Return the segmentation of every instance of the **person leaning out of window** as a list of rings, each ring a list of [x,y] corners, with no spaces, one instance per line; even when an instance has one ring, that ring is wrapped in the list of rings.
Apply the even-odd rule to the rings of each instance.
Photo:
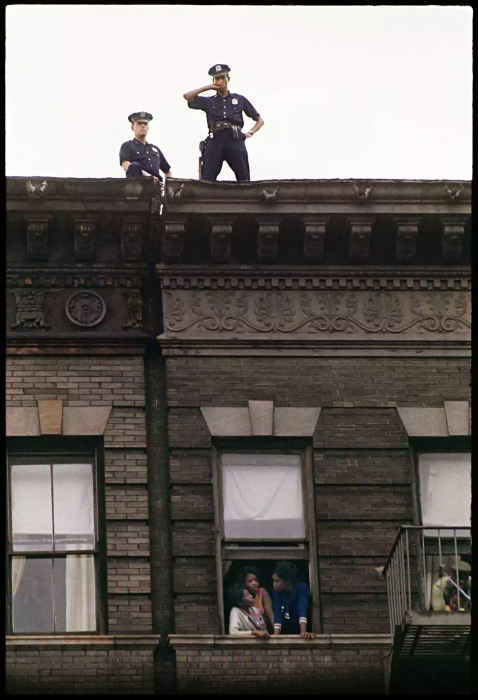
[[[469,596],[471,585],[471,567],[468,562],[462,561],[458,565],[458,573],[454,567],[451,569],[450,576],[444,575],[433,585],[431,602],[432,610],[436,612],[443,611],[465,611],[470,609],[470,601],[460,592],[460,606],[458,609],[458,597],[456,585]]]
[[[266,623],[271,632],[274,624],[274,616],[271,598],[267,590],[259,585],[259,581],[260,577],[259,572],[255,567],[247,565],[241,569],[239,576],[239,582],[247,589],[254,599],[254,608],[258,609],[266,620]]]
[[[299,634],[304,640],[312,639],[315,635],[307,630],[307,617],[310,600],[310,591],[306,583],[297,581],[298,573],[297,567],[291,562],[283,561],[276,564],[273,574],[273,591],[272,595],[274,616],[274,635],[286,634],[291,635]]]
[[[229,600],[232,607],[230,614],[229,629],[229,634],[239,636],[255,636],[267,640],[270,636],[266,628],[266,623],[263,616],[259,610],[254,607],[254,597],[242,583],[234,583],[229,592]]]

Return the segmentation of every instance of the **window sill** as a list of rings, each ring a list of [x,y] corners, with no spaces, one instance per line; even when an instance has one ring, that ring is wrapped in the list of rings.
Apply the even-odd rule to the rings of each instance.
[[[6,645],[7,649],[50,648],[63,648],[68,649],[73,647],[92,648],[155,648],[159,643],[160,639],[159,635],[146,634],[142,635],[138,634],[124,635],[119,634],[113,635],[72,634],[70,635],[6,635]]]
[[[312,639],[307,641],[295,635],[288,635],[272,636],[266,640],[262,640],[256,637],[235,637],[231,635],[202,635],[193,634],[189,635],[168,635],[169,642],[175,650],[190,648],[241,648],[253,646],[264,648],[313,648],[317,649],[362,648],[376,648],[389,649],[391,645],[391,639],[389,634],[318,634]]]

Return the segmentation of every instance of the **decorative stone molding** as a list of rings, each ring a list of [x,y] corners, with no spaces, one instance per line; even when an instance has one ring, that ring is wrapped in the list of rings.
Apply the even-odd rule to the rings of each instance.
[[[301,266],[300,271],[296,268],[283,266],[269,266],[267,270],[248,267],[246,271],[241,267],[232,267],[226,271],[213,269],[209,266],[176,266],[172,269],[158,263],[157,270],[163,289],[198,289],[243,290],[247,291],[276,289],[288,291],[303,290],[342,291],[346,290],[363,291],[458,291],[471,289],[470,267],[450,268],[425,268],[419,267],[410,269],[409,274],[404,274],[403,267],[397,268],[390,267],[374,270],[359,268],[347,271],[342,268],[323,267],[319,271],[316,266]]]
[[[6,437],[21,436],[36,436],[40,435],[40,427],[38,411],[37,407],[6,407]]]
[[[301,219],[304,225],[304,242],[303,251],[304,257],[307,262],[322,262],[324,254],[324,243],[326,228],[330,217],[311,217],[303,216]]]
[[[153,648],[157,647],[161,640],[160,635],[146,634],[129,634],[95,635],[81,633],[77,636],[56,634],[57,635],[24,635],[6,636],[6,647],[10,649],[30,649],[34,650],[43,649],[67,649],[82,648],[86,649],[121,648],[131,650]]]
[[[27,259],[34,261],[46,261],[48,258],[48,229],[51,216],[47,215],[37,215],[33,216],[28,216],[27,231]]]
[[[95,269],[86,273],[70,268],[63,268],[52,271],[39,271],[38,268],[24,270],[7,275],[6,282],[8,288],[22,287],[22,289],[41,289],[50,290],[55,289],[76,288],[125,288],[129,289],[141,287],[143,278],[138,273],[146,274],[146,266],[142,264],[132,273],[130,268]]]
[[[89,328],[97,325],[104,319],[106,312],[106,305],[102,296],[96,292],[90,291],[83,291],[79,292],[75,292],[69,296],[65,304],[65,312],[69,320],[74,324],[81,327]]]
[[[253,435],[272,435],[273,427],[274,401],[249,401],[248,406],[250,421]]]
[[[421,339],[454,335],[467,341],[471,325],[469,295],[464,292],[420,292],[356,291],[258,291],[226,290],[204,291],[173,290],[163,292],[164,326],[166,335],[187,337],[224,336],[231,334],[243,336],[270,334],[312,338],[327,337],[338,335],[352,336],[357,339],[376,336],[390,339],[399,336]]]
[[[62,400],[38,400],[38,413],[40,425],[40,431],[41,435],[62,435],[62,426],[63,404]]]
[[[395,254],[395,261],[400,264],[412,263],[415,259],[419,220],[418,218],[408,217],[402,217],[394,220],[397,227],[397,232]]]
[[[124,221],[121,228],[120,240],[121,258],[127,261],[135,261],[140,260],[142,252],[143,223],[136,221]]]
[[[255,436],[308,437],[313,435],[321,411],[320,407],[312,407],[288,408],[274,407],[274,401],[248,401],[248,408],[210,407],[200,407],[212,437]]]
[[[112,409],[112,406],[64,407],[61,400],[54,401],[38,401],[38,407],[6,407],[6,436],[34,436],[55,434],[84,436],[89,435],[103,435]]]
[[[458,202],[465,192],[465,188],[463,183],[456,183],[448,185],[450,184],[445,185],[443,189],[447,200],[453,202]]]
[[[17,307],[15,317],[15,321],[11,326],[12,329],[37,329],[41,328],[46,329],[50,328],[50,324],[46,322],[43,307],[45,296],[45,292],[39,289],[35,289],[31,288],[17,289],[12,290],[16,300]]]
[[[127,322],[123,326],[124,329],[142,329],[142,301],[140,291],[132,291],[130,292],[124,292],[123,295],[125,300],[127,311]]]
[[[383,649],[384,653],[390,650],[390,634],[316,634],[313,639],[306,641],[295,635],[284,635],[274,636],[264,641],[252,636],[245,637],[226,635],[173,634],[168,636],[169,642],[174,649],[194,649],[221,648],[225,650],[236,648],[259,648],[264,649],[268,648],[277,650],[282,649],[300,649],[304,648],[325,649],[337,648],[353,650],[357,648]]]
[[[258,231],[258,258],[260,262],[271,263],[276,261],[278,252],[279,219],[264,218],[260,217],[258,221],[259,226]]]
[[[162,238],[162,257],[164,261],[172,263],[178,262],[182,258],[184,245],[185,223],[185,218],[181,220],[165,223]]]
[[[112,409],[110,406],[88,407],[64,407],[63,412],[63,435],[103,435]]]
[[[374,217],[359,217],[356,216],[347,218],[350,226],[349,255],[350,261],[354,263],[363,262],[367,261],[369,254],[372,231],[372,227],[374,223]]]
[[[358,183],[353,185],[352,190],[353,196],[356,200],[360,201],[364,201],[369,199],[372,191],[372,187],[370,183]]]
[[[259,198],[268,204],[272,204],[277,201],[279,190],[279,186],[274,188],[264,188],[260,191]]]
[[[88,261],[94,259],[95,245],[95,236],[96,220],[92,218],[75,219],[74,242],[74,256],[77,261]]]
[[[442,218],[443,231],[442,240],[442,260],[446,263],[458,263],[461,259],[463,250],[464,228],[466,221],[464,218],[452,217],[454,218]]]
[[[443,408],[437,407],[398,407],[397,410],[407,433],[411,437],[434,437],[467,436],[471,435],[470,426],[470,409],[467,401],[446,401]]]
[[[143,192],[143,185],[139,182],[130,180],[124,187],[122,191],[125,199],[135,201],[140,197]]]
[[[232,226],[232,220],[224,219],[218,219],[215,217],[209,217],[211,225],[211,236],[210,240],[211,244],[211,261],[218,263],[226,263],[231,261]]]
[[[46,180],[41,183],[43,184],[34,186],[30,180],[28,180],[25,187],[27,195],[30,199],[39,199],[44,195],[48,188],[48,184]]]

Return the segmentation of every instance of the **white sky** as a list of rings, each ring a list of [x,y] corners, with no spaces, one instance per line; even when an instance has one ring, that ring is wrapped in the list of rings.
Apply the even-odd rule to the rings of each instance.
[[[266,121],[261,131],[247,142],[252,179],[364,178],[471,179],[472,79],[472,8],[456,6],[349,6],[341,7],[189,5],[11,5],[6,8],[6,173],[10,176],[94,177],[124,177],[118,158],[120,144],[133,136],[126,116],[134,111],[147,110],[154,115],[148,138],[165,153],[175,177],[197,178],[198,142],[206,136],[206,114],[188,109],[182,93],[210,82],[207,71],[213,64],[224,62],[231,67],[230,89],[247,97]],[[225,164],[218,179],[234,180],[231,170]],[[255,123],[245,117],[246,131]]]

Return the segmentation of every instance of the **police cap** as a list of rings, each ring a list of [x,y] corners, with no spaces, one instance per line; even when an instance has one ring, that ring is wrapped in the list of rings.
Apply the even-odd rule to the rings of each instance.
[[[216,64],[210,68],[208,72],[209,75],[213,77],[217,77],[219,76],[228,74],[230,71],[229,65],[225,64]]]
[[[150,121],[154,118],[153,117],[150,113],[142,111],[143,112],[137,112],[133,113],[128,116],[128,120],[132,123],[138,120]]]

